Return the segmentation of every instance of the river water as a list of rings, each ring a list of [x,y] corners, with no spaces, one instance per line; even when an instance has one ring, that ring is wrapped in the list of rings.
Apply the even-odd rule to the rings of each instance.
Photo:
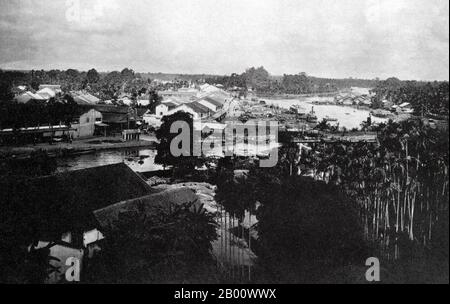
[[[313,106],[319,122],[328,117],[337,119],[341,128],[344,127],[350,130],[354,128],[360,128],[361,123],[367,120],[370,114],[370,111],[366,109],[358,109],[354,107],[331,105],[323,104],[325,105],[316,105],[312,103],[315,101],[331,101],[334,99],[330,97],[307,97],[299,99],[263,99],[269,105],[279,106],[280,108],[289,109],[291,106],[296,105],[300,106],[306,113],[310,112]],[[372,117],[372,122],[377,123],[387,122],[387,119]]]
[[[159,170],[163,170],[162,166],[155,164],[154,160],[156,155],[156,150],[148,149],[142,149],[138,150],[134,149],[126,149],[124,150],[116,150],[100,151],[93,154],[82,155],[65,158],[61,158],[57,160],[58,167],[57,171],[60,172],[77,170],[120,163],[125,163],[136,172],[146,172]]]

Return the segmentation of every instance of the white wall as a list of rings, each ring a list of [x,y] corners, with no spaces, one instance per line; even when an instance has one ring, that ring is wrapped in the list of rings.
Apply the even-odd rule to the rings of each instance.
[[[164,104],[161,104],[157,106],[155,111],[156,115],[156,116],[161,117],[166,116],[169,111],[169,110],[168,106]]]
[[[83,114],[78,121],[78,124],[72,124],[71,128],[76,130],[71,132],[72,136],[74,139],[87,137],[91,137],[94,135],[96,118],[97,119],[102,117],[101,113],[93,109],[88,112]]]
[[[214,112],[217,112],[218,111],[218,107],[211,103],[206,100],[200,100],[199,103],[203,105],[209,109]]]

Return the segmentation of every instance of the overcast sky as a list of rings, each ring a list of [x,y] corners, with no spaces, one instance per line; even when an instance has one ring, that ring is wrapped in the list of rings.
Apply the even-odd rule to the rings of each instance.
[[[233,72],[243,72],[247,67],[263,65],[272,75],[304,72],[315,76],[338,77],[384,78],[395,76],[404,79],[433,80],[449,79],[449,0],[159,0],[0,0],[0,68],[19,69],[61,69],[74,68],[85,70],[94,67],[102,72],[130,67],[139,72],[197,73],[229,74]]]

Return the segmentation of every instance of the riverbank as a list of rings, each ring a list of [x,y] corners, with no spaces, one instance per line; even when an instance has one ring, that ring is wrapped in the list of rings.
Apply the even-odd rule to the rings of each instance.
[[[45,143],[33,145],[15,146],[6,146],[0,147],[0,157],[6,157],[25,158],[38,151],[45,151],[48,155],[53,157],[66,156],[79,155],[93,153],[100,151],[119,149],[138,148],[147,148],[151,149],[155,148],[157,140],[155,136],[145,136],[139,141],[122,142],[120,137],[96,137],[76,140],[71,143],[55,143],[53,144]]]

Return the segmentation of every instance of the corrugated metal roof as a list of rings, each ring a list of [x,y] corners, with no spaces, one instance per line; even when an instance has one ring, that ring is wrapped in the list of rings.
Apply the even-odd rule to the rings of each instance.
[[[211,97],[207,97],[203,98],[199,101],[204,100],[213,105],[217,107],[220,107],[224,104],[218,100]]]
[[[203,114],[207,114],[211,112],[211,110],[205,106],[195,101],[190,103],[184,104],[193,110],[197,113]]]

